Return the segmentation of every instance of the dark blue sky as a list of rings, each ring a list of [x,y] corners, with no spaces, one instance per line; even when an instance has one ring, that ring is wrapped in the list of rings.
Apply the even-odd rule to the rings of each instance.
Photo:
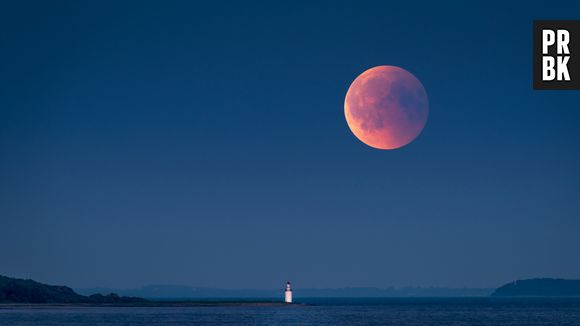
[[[160,283],[226,287],[276,288],[291,280],[299,287],[438,285],[443,286],[494,286],[518,278],[546,276],[580,278],[580,199],[580,91],[532,91],[532,19],[578,19],[579,2],[509,4],[501,2],[431,4],[372,2],[218,2],[199,6],[194,1],[120,2],[89,1],[49,2],[16,1],[0,5],[0,273],[79,287],[102,286],[129,287]],[[343,99],[350,82],[365,69],[382,64],[402,66],[423,82],[430,99],[430,117],[422,134],[408,146],[396,151],[379,151],[364,145],[351,134],[344,118]]]

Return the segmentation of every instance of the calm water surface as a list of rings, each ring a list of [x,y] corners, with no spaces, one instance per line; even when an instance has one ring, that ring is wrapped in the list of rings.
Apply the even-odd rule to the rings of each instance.
[[[471,298],[385,298],[383,299],[301,299],[306,305],[271,306],[189,307],[44,307],[27,308],[19,307],[0,307],[0,325],[103,325],[232,325],[580,325],[580,298],[566,299],[543,299],[537,298],[519,299]]]

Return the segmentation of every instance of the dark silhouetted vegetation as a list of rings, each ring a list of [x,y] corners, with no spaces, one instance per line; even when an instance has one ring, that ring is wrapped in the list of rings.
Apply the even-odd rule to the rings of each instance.
[[[113,293],[106,295],[96,294],[89,296],[85,296],[78,294],[69,287],[63,286],[46,285],[32,280],[18,279],[4,276],[0,276],[0,303],[64,303],[71,304],[78,303],[101,304],[111,304],[130,303],[145,302],[148,300],[134,297],[121,297]]]
[[[540,279],[531,279],[515,281],[502,286],[495,290],[492,296],[515,296],[524,297],[559,297],[580,296],[580,280],[568,280],[562,279],[542,278]]]

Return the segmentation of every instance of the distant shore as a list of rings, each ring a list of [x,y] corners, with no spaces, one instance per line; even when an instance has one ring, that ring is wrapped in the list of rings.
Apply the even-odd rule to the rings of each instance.
[[[288,304],[288,303],[273,301],[180,301],[176,302],[160,301],[148,301],[146,302],[124,303],[0,303],[0,309],[39,309],[48,308],[52,309],[65,308],[101,307],[215,307],[237,307],[273,307],[290,306],[305,305],[298,303]]]

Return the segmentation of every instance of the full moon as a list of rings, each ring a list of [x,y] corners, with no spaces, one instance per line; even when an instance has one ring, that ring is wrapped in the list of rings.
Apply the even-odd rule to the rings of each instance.
[[[389,150],[402,147],[413,141],[422,131],[426,123],[429,111],[427,94],[422,84],[414,75],[399,67],[386,65],[370,68],[359,75],[351,84],[346,94],[344,107],[346,120],[350,129],[358,139],[367,145],[379,149]]]

